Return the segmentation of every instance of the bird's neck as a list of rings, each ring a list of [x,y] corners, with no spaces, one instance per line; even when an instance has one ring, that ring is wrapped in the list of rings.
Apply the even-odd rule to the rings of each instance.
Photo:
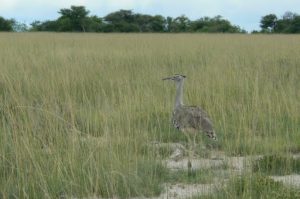
[[[175,108],[176,108],[183,105],[183,86],[184,82],[183,80],[179,82],[176,84],[176,95],[175,104]]]

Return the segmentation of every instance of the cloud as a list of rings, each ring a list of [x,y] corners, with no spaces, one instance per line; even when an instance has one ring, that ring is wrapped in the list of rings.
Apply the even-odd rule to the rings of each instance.
[[[0,11],[3,11],[12,9],[18,2],[18,0],[0,0],[0,6],[1,4],[0,9]]]

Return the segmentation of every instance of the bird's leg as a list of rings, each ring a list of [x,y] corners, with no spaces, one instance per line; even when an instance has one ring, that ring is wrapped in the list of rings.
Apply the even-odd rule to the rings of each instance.
[[[187,138],[188,142],[187,144],[188,144],[187,148],[188,154],[188,160],[187,164],[188,170],[188,176],[191,176],[192,174],[192,167],[191,158],[192,142],[191,138],[188,132],[185,132],[183,129],[182,131]]]
[[[190,160],[188,160],[188,176],[192,176],[192,164]]]
[[[188,169],[188,176],[191,176],[192,174],[192,170],[191,155],[192,145],[191,140],[189,135],[187,135],[188,141],[188,165],[187,163]]]
[[[193,138],[193,152],[197,151],[196,150],[196,133],[194,133]]]

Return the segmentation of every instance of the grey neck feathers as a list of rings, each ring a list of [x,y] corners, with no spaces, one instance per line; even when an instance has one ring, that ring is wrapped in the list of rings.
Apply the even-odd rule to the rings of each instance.
[[[176,108],[183,105],[183,88],[184,80],[183,80],[179,82],[176,82],[176,95],[175,104],[175,108]]]

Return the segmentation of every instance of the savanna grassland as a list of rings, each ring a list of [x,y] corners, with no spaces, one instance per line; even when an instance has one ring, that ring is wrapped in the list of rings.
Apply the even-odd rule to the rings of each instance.
[[[269,172],[280,175],[292,173],[300,173],[300,163],[290,159],[291,154],[300,153],[300,37],[295,35],[162,34],[69,34],[47,33],[0,33],[0,198],[45,198],[74,197],[79,198],[92,196],[101,197],[116,197],[123,198],[145,196],[156,196],[163,192],[163,183],[174,182],[173,174],[165,166],[163,162],[167,152],[158,152],[149,147],[149,143],[156,142],[166,143],[170,142],[186,144],[187,139],[170,125],[170,118],[174,100],[175,89],[173,83],[161,81],[161,78],[177,73],[187,75],[185,86],[185,103],[202,106],[212,118],[218,138],[217,143],[199,135],[197,142],[207,146],[206,151],[215,150],[222,151],[229,156],[266,155],[261,161],[253,163],[253,171],[230,178],[228,187],[206,197],[211,198],[257,198],[268,195],[273,198],[300,197],[300,193],[268,178]],[[202,177],[209,181],[209,176],[202,174],[192,182],[203,181]],[[189,181],[184,174],[175,181]]]

